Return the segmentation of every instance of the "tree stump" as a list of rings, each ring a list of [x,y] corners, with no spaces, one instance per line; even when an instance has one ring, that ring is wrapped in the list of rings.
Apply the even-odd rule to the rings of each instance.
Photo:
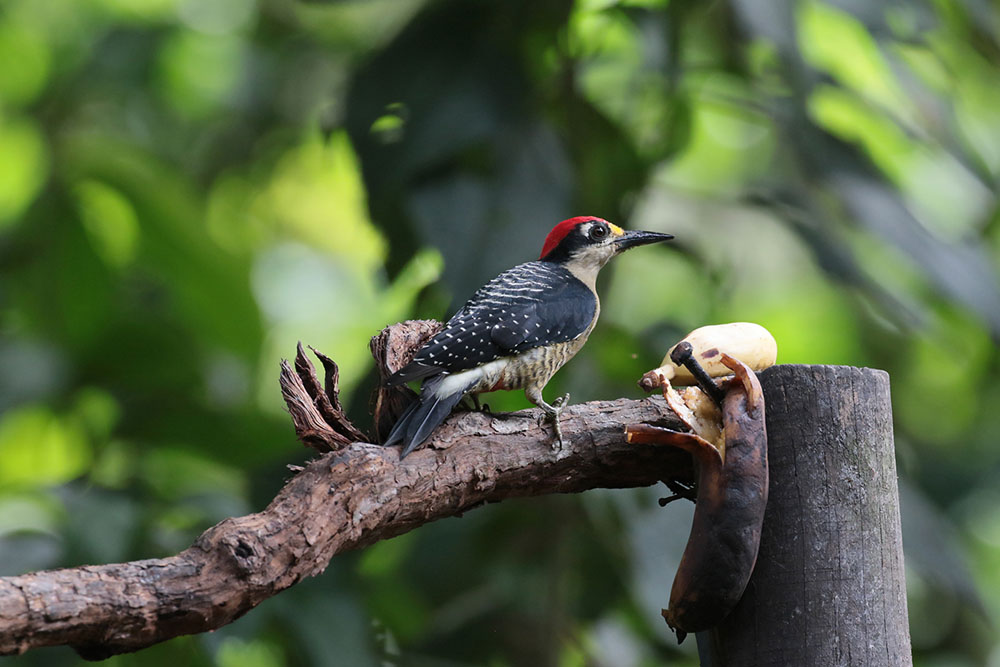
[[[719,627],[698,637],[703,664],[717,667],[808,665],[812,667],[857,666],[871,667],[912,665],[908,622],[888,374],[883,371],[840,366],[778,365],[760,374],[766,401],[771,486],[756,567],[742,600]]]

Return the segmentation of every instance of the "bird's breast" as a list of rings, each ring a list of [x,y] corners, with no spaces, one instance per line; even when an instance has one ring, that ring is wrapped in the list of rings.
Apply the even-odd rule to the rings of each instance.
[[[544,386],[559,369],[576,354],[586,341],[589,330],[576,339],[553,345],[536,348],[514,356],[503,358],[503,364],[499,364],[483,375],[482,379],[472,391],[479,393],[500,390],[522,389],[531,385]]]

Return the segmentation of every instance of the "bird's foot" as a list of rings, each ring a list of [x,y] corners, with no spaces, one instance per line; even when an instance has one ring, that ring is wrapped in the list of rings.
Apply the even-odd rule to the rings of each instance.
[[[554,400],[552,405],[546,410],[546,414],[552,425],[554,433],[554,438],[551,446],[554,451],[561,451],[564,446],[564,441],[560,423],[560,419],[561,413],[568,404],[570,396],[568,393]]]
[[[471,412],[479,412],[492,415],[492,412],[488,404],[480,402],[478,395],[470,394],[465,396],[459,406],[463,410]]]

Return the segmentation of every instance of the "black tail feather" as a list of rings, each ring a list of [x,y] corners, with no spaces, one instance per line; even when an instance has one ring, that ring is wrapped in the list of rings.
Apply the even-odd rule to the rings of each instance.
[[[426,382],[422,388],[420,398],[405,411],[393,427],[384,445],[389,446],[402,442],[404,446],[400,455],[400,460],[423,443],[461,400],[465,394],[467,387],[446,396],[437,396],[435,390],[440,381],[435,378]]]
[[[384,446],[392,446],[401,442],[405,434],[407,425],[413,413],[417,410],[420,405],[419,397],[411,403],[395,422],[387,438],[382,444]]]
[[[420,408],[414,414],[410,426],[407,430],[407,444],[401,453],[400,458],[404,457],[425,441],[439,424],[444,421],[463,396],[465,392],[459,392],[448,396],[429,400],[426,404],[422,402]]]

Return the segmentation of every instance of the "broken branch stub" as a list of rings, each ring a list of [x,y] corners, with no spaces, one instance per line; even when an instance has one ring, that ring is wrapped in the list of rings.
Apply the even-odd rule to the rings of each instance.
[[[342,437],[328,425],[312,401],[300,377],[293,369],[287,360],[282,360],[279,380],[282,396],[292,420],[296,435],[303,444],[323,453],[337,450],[346,445]]]
[[[313,366],[306,356],[301,342],[298,346],[293,368],[286,360],[282,360],[279,381],[283,397],[292,419],[297,436],[302,443],[320,452],[336,451],[354,442],[363,442],[368,440],[367,436],[353,425],[344,412],[339,402],[339,389],[338,384],[339,370],[334,361],[317,352],[326,372],[325,385],[321,385]]]
[[[339,367],[332,359],[312,346],[308,347],[320,361],[324,368],[325,377],[324,380],[324,389],[334,409],[338,411],[342,409],[339,400]]]
[[[387,327],[371,339],[369,346],[379,373],[378,384],[374,397],[372,409],[374,414],[375,434],[380,443],[384,440],[398,418],[410,403],[416,399],[416,394],[405,385],[390,387],[385,385],[391,375],[408,364],[420,349],[444,327],[443,323],[435,320],[410,320]]]

